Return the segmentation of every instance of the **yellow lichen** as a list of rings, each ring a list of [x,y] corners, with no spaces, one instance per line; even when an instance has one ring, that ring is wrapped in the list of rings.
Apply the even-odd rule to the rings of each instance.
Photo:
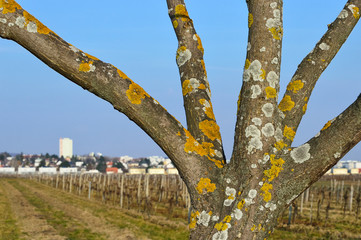
[[[117,72],[119,76],[123,79],[129,79],[127,75],[121,71],[122,70],[117,69]]]
[[[217,160],[210,157],[215,156],[215,152],[213,143],[205,142],[201,144],[196,140],[194,138],[188,130],[184,129],[187,139],[186,138],[186,143],[184,145],[184,151],[188,153],[195,153],[201,156],[207,156],[207,157],[210,161],[214,162],[217,167],[219,168],[223,168],[223,163],[219,160]]]
[[[229,215],[225,216],[225,218],[223,219],[223,223],[224,222],[228,223],[231,222],[232,217]]]
[[[206,68],[205,67],[205,63],[203,59],[202,58],[201,63],[202,67],[204,71],[205,76],[207,76]]]
[[[265,79],[266,75],[266,72],[263,68],[262,70],[261,68],[262,74],[260,75],[261,79]]]
[[[271,168],[267,170],[264,171],[265,178],[266,177],[267,177],[269,182],[271,182],[274,178],[278,177],[279,173],[284,169],[282,167],[285,162],[282,158],[275,158],[275,155],[273,154],[270,155]]]
[[[287,87],[287,90],[292,91],[294,92],[292,93],[296,93],[303,88],[304,84],[301,80],[296,80],[291,82],[290,82]]]
[[[281,141],[277,141],[274,145],[274,147],[278,150],[280,150],[286,147],[287,147],[287,143],[286,145],[283,140],[279,140]]]
[[[246,59],[245,64],[245,69],[248,69],[249,68],[251,63],[249,59]]]
[[[285,137],[291,140],[292,142],[296,133],[292,128],[287,126],[286,124],[283,132],[284,137]]]
[[[265,202],[269,202],[271,200],[272,196],[270,192],[269,191],[273,189],[273,188],[272,184],[266,182],[265,184],[264,182],[261,188],[261,192],[262,190],[263,192],[259,194],[264,197],[263,198]]]
[[[221,139],[219,128],[219,127],[215,121],[203,120],[205,121],[203,121],[199,123],[199,127],[204,134],[210,139],[213,141],[213,140],[217,139]]]
[[[277,92],[275,88],[269,86],[265,88],[267,98],[275,98],[277,96]]]
[[[182,89],[183,95],[184,96],[189,93],[193,91],[193,88],[191,84],[190,85],[190,80],[185,80],[182,85]]]
[[[197,48],[202,52],[203,55],[204,53],[204,48],[203,48],[201,40],[198,34],[195,34],[195,35],[197,39],[198,44]]]
[[[215,118],[213,111],[212,104],[205,99],[200,99],[199,101],[204,107],[205,115],[206,113],[207,117],[214,120]]]
[[[176,6],[175,9],[175,16],[177,17],[181,16],[185,17],[183,16],[189,17],[188,13],[184,5],[180,4]]]
[[[198,89],[202,89],[202,90],[206,89],[206,86],[204,84],[200,84],[198,88]]]
[[[248,19],[248,27],[250,28],[252,26],[253,22],[253,15],[250,13],[249,12]]]
[[[126,92],[126,94],[128,98],[131,102],[133,104],[141,104],[143,98],[144,99],[147,95],[147,97],[151,97],[143,90],[145,89],[142,88],[137,84],[133,82],[129,85],[129,89]]]
[[[214,159],[208,156],[206,157],[211,161],[219,168],[223,168],[224,167],[222,161]]]
[[[178,22],[179,21],[175,20],[172,22],[174,28],[175,30],[178,26]]]
[[[85,53],[84,54],[89,58],[95,60],[99,60],[99,59],[89,54]]]
[[[359,8],[355,6],[352,7],[352,12],[355,19],[359,19],[360,17],[360,15]]]
[[[251,229],[252,232],[256,230],[256,226],[254,224]]]
[[[245,203],[245,200],[243,199],[237,204],[237,208],[241,210],[243,207]]]
[[[79,66],[78,70],[82,72],[89,72],[91,68],[91,66],[93,63],[92,61],[88,62],[89,63],[83,61],[82,62]]]
[[[41,22],[26,11],[25,12],[24,10],[23,15],[25,19],[25,26],[26,26],[31,22],[35,23],[37,28],[37,32],[41,34],[48,34],[53,31],[49,29],[44,25]]]
[[[179,130],[177,133],[178,136],[181,136],[181,134]]]
[[[216,190],[216,185],[213,183],[210,182],[212,181],[208,178],[201,178],[197,185],[196,190],[197,190],[199,194],[206,194],[208,192],[214,192],[215,188]]]
[[[330,127],[332,122],[330,121],[328,121],[321,130],[321,131],[325,130]]]
[[[0,0],[0,10],[2,7],[2,12],[3,14],[12,13],[16,11],[17,9],[20,10],[23,8],[17,3],[13,0]]]
[[[305,113],[307,109],[307,103],[302,107],[303,113]]]
[[[290,111],[295,105],[295,103],[294,103],[289,95],[286,95],[281,101],[279,105],[279,109],[284,112],[286,111]]]
[[[277,40],[280,40],[282,35],[283,30],[282,28],[278,28],[272,27],[273,28],[269,28],[269,30],[272,34],[273,38]]]
[[[192,210],[191,214],[189,228],[192,229],[196,227],[197,220],[197,216],[201,215],[200,214],[198,211],[194,212]]]

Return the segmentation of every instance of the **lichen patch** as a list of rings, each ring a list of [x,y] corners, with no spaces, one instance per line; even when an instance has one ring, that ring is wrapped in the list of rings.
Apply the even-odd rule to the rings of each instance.
[[[297,163],[302,163],[310,159],[311,155],[309,152],[310,148],[310,146],[307,142],[306,144],[300,146],[292,150],[290,154],[293,160]]]
[[[360,17],[360,15],[359,8],[353,4],[350,4],[348,7],[352,13],[355,19],[359,19]]]
[[[180,67],[186,63],[187,61],[191,59],[192,55],[191,51],[184,46],[182,46],[178,48],[177,53],[176,60],[179,67]]]
[[[132,104],[141,104],[142,100],[146,97],[150,97],[148,93],[145,92],[143,88],[142,88],[137,84],[133,82],[129,85],[129,89],[126,92],[126,94],[128,98]]]

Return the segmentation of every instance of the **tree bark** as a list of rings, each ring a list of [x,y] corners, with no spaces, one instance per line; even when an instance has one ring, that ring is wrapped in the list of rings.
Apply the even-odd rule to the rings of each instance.
[[[318,79],[341,47],[360,18],[361,0],[349,0],[345,6],[311,53],[304,58],[290,82],[282,100],[278,104],[283,27],[283,0],[247,0],[249,32],[242,87],[239,96],[232,157],[228,164],[225,160],[220,132],[213,112],[209,85],[203,56],[204,50],[183,0],[167,0],[168,13],[178,41],[176,61],[179,69],[187,121],[187,130],[143,89],[119,69],[74,47],[44,25],[13,0],[0,0],[0,37],[14,41],[21,45],[50,67],[78,85],[107,101],[117,110],[125,114],[148,134],[163,150],[176,166],[190,193],[191,208],[190,225],[190,239],[264,239],[271,234],[279,216],[291,202],[317,180],[354,146],[361,140],[361,97],[357,98],[344,112],[326,124],[317,135],[299,147],[291,147],[299,124],[306,111],[309,98]],[[128,199],[128,208],[130,195],[125,189]]]

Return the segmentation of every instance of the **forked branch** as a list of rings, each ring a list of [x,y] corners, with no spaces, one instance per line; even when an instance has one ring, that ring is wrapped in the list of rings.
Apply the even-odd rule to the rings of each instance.
[[[360,17],[361,0],[349,0],[333,23],[329,25],[327,31],[316,45],[314,49],[303,59],[287,87],[287,89],[283,98],[279,105],[279,108],[285,115],[282,126],[283,129],[287,128],[294,133],[296,132],[302,118],[306,111],[308,102],[316,82],[340,49],[341,47],[348,37],[358,21]],[[290,146],[294,138],[288,138],[286,143]]]
[[[184,0],[167,0],[169,16],[178,40],[178,47],[176,59],[179,70],[182,87],[183,96],[187,122],[187,128],[192,135],[200,144],[205,143],[210,144],[215,153],[212,158],[225,163],[225,158],[223,151],[222,142],[219,127],[216,122],[215,116],[212,108],[210,87],[208,81],[203,57],[204,51],[199,35],[196,32],[185,6]]]
[[[80,86],[112,104],[114,108],[126,115],[147,133],[164,151],[172,160],[185,180],[187,184],[191,183],[194,176],[199,175],[202,170],[200,162],[197,156],[186,151],[186,147],[190,137],[188,131],[155,100],[138,85],[129,78],[121,71],[112,65],[104,62],[80,50],[66,42],[31,15],[23,9],[13,0],[0,1],[0,37],[12,40],[16,42],[28,50],[50,67],[70,80]]]

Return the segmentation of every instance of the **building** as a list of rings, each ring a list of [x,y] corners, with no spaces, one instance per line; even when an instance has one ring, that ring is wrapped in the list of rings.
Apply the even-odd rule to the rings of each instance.
[[[63,156],[65,158],[71,158],[73,155],[73,143],[72,139],[68,138],[60,138],[59,143],[59,157]]]

